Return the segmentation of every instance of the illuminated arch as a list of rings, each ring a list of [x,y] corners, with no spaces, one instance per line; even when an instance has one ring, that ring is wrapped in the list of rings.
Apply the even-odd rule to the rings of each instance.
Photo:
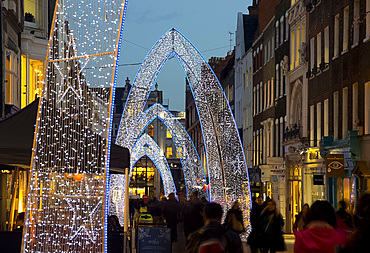
[[[164,190],[164,195],[167,195],[171,193],[176,193],[176,189],[170,168],[165,157],[163,152],[157,144],[148,134],[144,133],[137,141],[131,152],[130,165],[130,179],[131,177],[132,169],[138,160],[142,157],[146,155],[150,158],[155,165],[159,172],[161,176],[163,182]]]
[[[161,69],[170,57],[175,56],[183,69],[189,83],[197,109],[203,135],[210,187],[210,199],[223,205],[224,210],[230,207],[232,202],[236,200],[240,200],[247,231],[242,237],[244,240],[251,230],[249,222],[251,201],[250,200],[250,190],[246,163],[238,131],[229,105],[221,86],[211,68],[196,48],[177,30],[171,29],[160,38],[150,51],[144,60],[137,74],[127,99],[118,134],[116,143],[125,147],[130,147],[134,141],[133,136],[135,126],[143,110],[151,89]]]
[[[161,120],[170,132],[180,158],[186,184],[185,183],[188,198],[192,192],[203,186],[203,183],[197,183],[197,178],[205,179],[204,171],[199,156],[193,143],[188,133],[183,126],[170,111],[167,110],[163,105],[156,103],[146,110],[143,113],[138,120],[134,129],[133,138],[136,140],[152,121],[157,118]],[[200,191],[199,196],[208,198],[207,193],[208,192]],[[132,150],[132,146],[128,149]],[[134,145],[134,142],[130,143]]]

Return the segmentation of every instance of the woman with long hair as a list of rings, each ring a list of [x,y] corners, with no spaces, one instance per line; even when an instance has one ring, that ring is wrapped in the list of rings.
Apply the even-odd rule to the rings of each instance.
[[[298,231],[300,231],[304,229],[308,223],[308,218],[309,206],[307,203],[303,205],[302,210],[297,216],[296,219],[295,223],[293,225],[293,229],[294,233]]]
[[[277,251],[281,251],[285,250],[285,245],[284,240],[282,234],[282,227],[284,226],[284,222],[282,217],[280,213],[276,207],[276,203],[273,199],[267,200],[267,205],[261,213],[260,218],[260,246],[263,250],[263,253],[268,253],[270,250],[270,253],[274,253]]]
[[[235,201],[232,205],[231,209],[228,210],[227,214],[225,219],[224,226],[225,227],[234,231],[239,234],[243,232],[244,230],[244,226],[242,212],[240,209],[238,201]]]

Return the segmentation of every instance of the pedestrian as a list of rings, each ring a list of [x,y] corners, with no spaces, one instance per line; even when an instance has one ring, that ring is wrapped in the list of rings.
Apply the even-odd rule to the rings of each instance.
[[[333,253],[336,245],[344,245],[346,242],[346,235],[336,230],[337,222],[334,207],[327,201],[320,200],[313,203],[309,211],[309,222],[304,230],[298,231],[295,233],[295,237],[294,252],[301,253],[319,252],[324,253]]]
[[[201,228],[195,232],[191,233],[187,239],[186,253],[214,253],[223,252],[242,253],[243,251],[242,244],[238,234],[231,230],[224,228],[221,224],[222,215],[223,215],[222,207],[217,203],[211,202],[213,203],[207,203],[204,208],[205,225]]]
[[[156,197],[153,197],[153,201],[152,199],[150,206],[149,204],[150,215],[151,214],[153,218],[153,223],[155,224],[159,224],[163,223],[163,211],[162,202],[158,201],[157,201]]]
[[[247,240],[247,242],[251,249],[251,253],[257,253],[260,244],[259,239],[260,228],[259,223],[259,219],[260,215],[264,208],[263,204],[264,204],[263,200],[261,196],[260,196],[256,198],[256,200],[255,204],[252,204],[252,208],[250,216],[251,227],[252,229],[250,234]]]
[[[193,192],[190,197],[190,199],[183,208],[182,213],[183,213],[184,225],[184,231],[185,237],[187,237],[193,232],[197,230],[202,227],[203,227],[204,224],[203,215],[204,204],[202,203],[198,197],[198,192]]]
[[[180,210],[180,207],[174,193],[170,193],[168,197],[169,198],[165,203],[164,209],[163,213],[166,220],[166,222],[171,229],[171,241],[173,242],[177,242],[177,230],[178,218]]]
[[[242,212],[240,209],[238,201],[235,201],[232,205],[231,209],[228,210],[224,223],[224,225],[226,228],[234,230],[236,233],[240,234],[244,231],[244,227],[243,216]]]
[[[259,221],[260,223],[260,232],[259,236],[260,236],[259,240],[260,244],[259,248],[263,248],[263,253],[269,252],[274,253],[277,251],[285,251],[285,246],[284,239],[282,235],[282,227],[284,226],[284,222],[282,217],[280,213],[276,207],[276,203],[273,199],[269,199],[266,203],[266,207],[264,209],[261,213]]]
[[[353,224],[353,219],[351,215],[346,211],[347,207],[347,205],[345,201],[341,200],[339,203],[340,208],[339,209],[336,213],[337,216],[342,219],[342,220],[349,229],[353,229],[354,225]]]
[[[308,218],[309,206],[307,203],[303,205],[302,210],[296,217],[295,223],[293,225],[293,231],[294,233],[298,231],[300,231],[304,229],[308,223]]]
[[[344,247],[338,247],[338,250],[335,252],[341,253],[364,252],[369,252],[370,225],[370,194],[366,193],[360,198],[359,203],[357,207],[357,211],[354,217],[355,223],[355,228],[354,232],[350,235],[346,244]]]

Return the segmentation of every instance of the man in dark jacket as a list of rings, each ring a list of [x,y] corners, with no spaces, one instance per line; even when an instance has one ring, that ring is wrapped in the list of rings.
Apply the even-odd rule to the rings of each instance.
[[[183,209],[184,225],[184,231],[185,237],[187,237],[193,232],[202,227],[203,227],[204,223],[203,218],[203,212],[204,204],[199,200],[197,192],[194,192],[190,197],[190,201],[185,205]]]
[[[166,222],[171,229],[171,241],[176,243],[177,239],[177,230],[178,218],[180,211],[180,206],[176,198],[174,193],[170,193],[168,197],[170,198],[165,202],[164,207],[163,213],[166,220]]]
[[[217,203],[212,202],[205,205],[204,211],[205,221],[205,226],[194,232],[189,235],[187,242],[186,253],[207,252],[225,252],[242,253],[243,251],[242,244],[238,234],[230,230],[225,229],[221,224],[221,220],[223,212],[221,206]]]

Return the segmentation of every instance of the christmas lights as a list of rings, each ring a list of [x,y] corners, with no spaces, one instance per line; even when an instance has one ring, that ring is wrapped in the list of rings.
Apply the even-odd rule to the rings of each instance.
[[[95,0],[61,0],[56,1],[47,54],[42,92],[37,117],[31,167],[31,176],[26,215],[25,229],[21,252],[106,252],[106,219],[109,189],[109,185],[106,179],[109,172],[108,158],[110,146],[111,114],[115,88],[116,72],[122,33],[125,7],[126,3],[121,1]]]
[[[111,174],[110,177],[110,183],[109,204],[109,215],[115,215],[117,216],[121,226],[124,224],[125,198],[125,175],[123,174]]]
[[[173,56],[177,58],[189,82],[199,116],[205,147],[206,158],[210,189],[210,199],[221,204],[226,212],[234,201],[238,200],[242,209],[246,232],[241,235],[242,239],[246,240],[251,228],[249,220],[251,207],[250,190],[247,168],[240,139],[233,116],[225,95],[219,82],[213,71],[198,50],[181,33],[174,29],[171,29],[161,37],[152,48],[144,60],[136,76],[127,99],[117,138],[118,144],[129,148],[134,140],[133,136],[139,118],[142,113],[151,89],[160,71],[169,58]]]
[[[161,176],[163,183],[164,191],[164,195],[168,195],[171,193],[176,193],[176,190],[174,182],[171,171],[165,156],[163,152],[157,144],[148,134],[144,133],[137,141],[131,152],[130,161],[130,179],[131,177],[132,169],[138,160],[145,155],[149,157],[155,165],[159,172]]]
[[[161,120],[170,132],[182,165],[184,176],[186,182],[185,185],[188,199],[192,192],[199,191],[199,197],[205,197],[208,199],[207,192],[198,190],[203,188],[203,183],[207,183],[202,165],[199,156],[193,143],[188,133],[183,126],[170,111],[160,104],[156,103],[146,110],[143,113],[138,120],[132,136],[133,140],[129,149],[132,153],[132,145],[136,143],[136,141],[142,133],[153,120],[157,118]]]

